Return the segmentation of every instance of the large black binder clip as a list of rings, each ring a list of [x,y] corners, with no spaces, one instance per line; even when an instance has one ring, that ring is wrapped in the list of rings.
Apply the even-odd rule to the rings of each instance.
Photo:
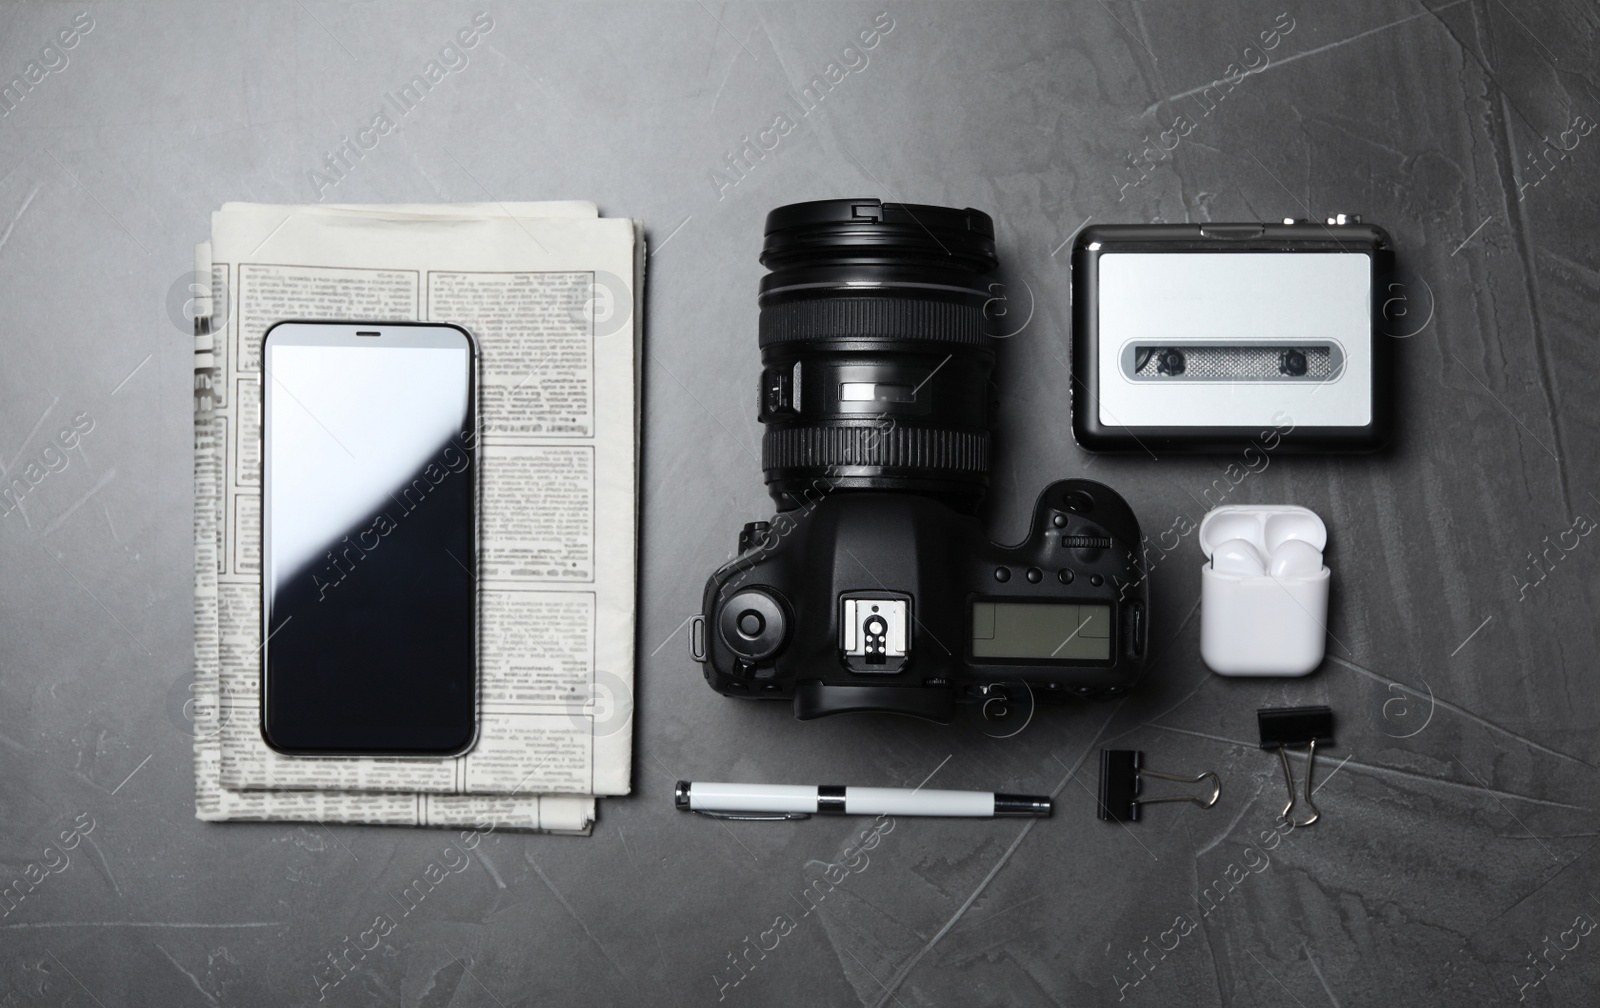
[[[1288,801],[1280,816],[1294,827],[1308,826],[1316,822],[1321,814],[1312,800],[1315,757],[1318,743],[1330,746],[1333,742],[1333,713],[1328,706],[1308,706],[1292,708],[1261,708],[1257,713],[1261,749],[1277,749],[1280,758],[1288,792]],[[1290,813],[1296,802],[1295,787],[1286,748],[1291,746],[1307,746],[1309,754],[1304,787],[1304,802],[1311,810],[1311,816],[1301,822],[1290,819]]]
[[[1220,777],[1209,771],[1196,776],[1173,775],[1143,767],[1143,752],[1138,750],[1102,749],[1100,753],[1100,778],[1098,798],[1098,817],[1102,820],[1122,823],[1139,821],[1139,805],[1164,802],[1189,801],[1203,808],[1213,807],[1220,795]],[[1178,795],[1139,799],[1143,776],[1183,783],[1194,784],[1210,779],[1212,787],[1208,798],[1190,795]]]

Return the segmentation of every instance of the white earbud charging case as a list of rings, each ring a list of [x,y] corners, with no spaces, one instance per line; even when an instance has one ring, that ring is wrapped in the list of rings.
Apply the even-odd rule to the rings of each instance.
[[[1232,676],[1304,676],[1318,667],[1324,656],[1331,571],[1325,564],[1314,574],[1279,577],[1242,575],[1215,570],[1209,560],[1220,545],[1236,538],[1253,544],[1270,566],[1273,551],[1287,539],[1300,539],[1322,552],[1326,545],[1326,527],[1318,515],[1304,507],[1288,505],[1226,505],[1207,512],[1199,526],[1198,541],[1207,559],[1201,574],[1201,654],[1206,665],[1216,673]]]

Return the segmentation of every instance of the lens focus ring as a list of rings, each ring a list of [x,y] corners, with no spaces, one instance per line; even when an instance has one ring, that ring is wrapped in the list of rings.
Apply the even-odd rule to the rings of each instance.
[[[791,301],[762,308],[759,325],[759,343],[762,348],[790,341],[915,338],[919,340],[986,346],[990,338],[986,319],[981,308],[945,301],[850,296],[823,300]]]
[[[912,427],[870,427],[793,427],[767,430],[763,439],[763,468],[774,470],[808,467],[847,467],[866,466],[985,473],[989,463],[989,433]]]

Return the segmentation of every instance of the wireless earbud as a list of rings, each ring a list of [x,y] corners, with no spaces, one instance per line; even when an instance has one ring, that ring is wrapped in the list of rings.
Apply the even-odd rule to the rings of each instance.
[[[1287,539],[1273,553],[1268,573],[1275,577],[1285,577],[1313,575],[1322,570],[1322,552],[1301,539]]]
[[[1219,572],[1248,576],[1264,576],[1267,572],[1267,566],[1261,554],[1253,544],[1242,539],[1232,539],[1222,543],[1212,552],[1211,563],[1212,568]]]

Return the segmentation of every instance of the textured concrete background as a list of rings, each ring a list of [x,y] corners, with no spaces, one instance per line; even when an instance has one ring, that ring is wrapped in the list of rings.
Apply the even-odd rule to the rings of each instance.
[[[1578,1004],[1600,986],[1597,699],[1600,448],[1595,317],[1600,307],[1600,134],[1593,4],[1357,0],[1196,5],[1125,0],[1015,5],[388,5],[308,3],[8,5],[0,12],[0,78],[20,74],[85,8],[94,25],[0,122],[0,463],[24,467],[76,416],[93,430],[0,527],[0,881],[9,886],[76,827],[70,858],[0,921],[0,1005],[306,1005],[348,1005],[736,1004],[1059,1005]],[[355,943],[455,837],[444,831],[195,822],[184,687],[190,668],[190,343],[178,301],[209,211],[225,200],[313,201],[311,172],[484,8],[494,28],[408,118],[323,195],[337,202],[588,198],[651,229],[636,795],[606,802],[592,839],[496,835],[363,959]],[[796,724],[785,707],[715,697],[687,656],[682,624],[744,521],[768,516],[752,405],[761,219],[776,204],[850,194],[978,207],[995,216],[1020,330],[1001,350],[1005,400],[990,512],[996,538],[1015,539],[1041,486],[1080,472],[1118,488],[1153,535],[1217,500],[1308,504],[1328,521],[1334,585],[1328,661],[1304,681],[1239,681],[1212,676],[1198,660],[1198,548],[1187,538],[1153,573],[1155,662],[1141,690],[1121,702],[1042,712],[1013,739],[885,717]],[[1225,458],[1093,458],[1073,445],[1067,418],[1067,240],[1082,223],[1320,218],[1342,210],[1388,227],[1411,274],[1397,448],[1381,458],[1282,458],[1231,486]],[[859,852],[865,819],[722,825],[673,811],[676,777],[949,786],[1057,794],[1058,816],[1041,822],[899,820]],[[1283,801],[1277,762],[1254,746],[1256,706],[1320,702],[1336,708],[1339,739],[1318,773],[1322,822],[1256,850]],[[1223,775],[1218,806],[1160,805],[1129,830],[1093,819],[1097,747],[1141,747],[1154,767]],[[711,174],[835,60],[845,76],[744,178]],[[1212,108],[1197,90],[1262,57]],[[1155,146],[1180,113],[1194,125],[1169,154]],[[876,22],[893,25],[866,54],[846,50]]]

